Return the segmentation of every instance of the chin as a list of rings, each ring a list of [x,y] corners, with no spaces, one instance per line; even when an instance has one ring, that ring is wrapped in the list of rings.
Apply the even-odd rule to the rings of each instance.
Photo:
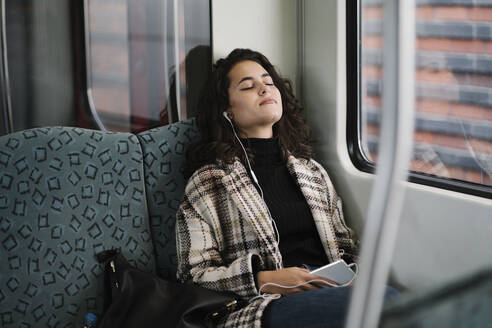
[[[278,111],[280,112],[274,113],[273,119],[276,124],[282,117],[282,111]]]

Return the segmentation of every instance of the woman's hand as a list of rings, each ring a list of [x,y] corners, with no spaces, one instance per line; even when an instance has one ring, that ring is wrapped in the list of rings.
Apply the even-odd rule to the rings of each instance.
[[[303,291],[312,290],[328,286],[338,285],[336,283],[328,279],[310,274],[308,269],[296,267],[291,267],[273,271],[260,271],[257,275],[257,280],[259,288],[267,283],[273,283],[285,286],[291,286],[302,285],[294,288],[285,288],[272,285],[268,285],[262,288],[261,292],[272,294],[290,295],[291,294]],[[327,282],[330,284],[325,284],[321,282],[305,283],[313,279],[322,280]]]

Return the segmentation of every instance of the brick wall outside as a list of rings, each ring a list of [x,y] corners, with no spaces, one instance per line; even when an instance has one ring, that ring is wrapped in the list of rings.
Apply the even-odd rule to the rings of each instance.
[[[414,158],[411,164],[411,170],[488,185],[492,185],[492,0],[417,0],[416,17],[416,119],[414,139],[415,145]],[[362,105],[365,121],[363,133],[366,154],[373,160],[377,160],[377,152],[381,106],[382,82],[383,11],[380,0],[362,0]]]

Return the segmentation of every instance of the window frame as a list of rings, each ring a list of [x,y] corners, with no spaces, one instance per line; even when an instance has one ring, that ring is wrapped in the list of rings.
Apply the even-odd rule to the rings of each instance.
[[[361,171],[373,174],[375,173],[376,165],[368,159],[362,150],[361,143],[361,127],[360,122],[361,94],[360,96],[361,84],[360,76],[361,70],[361,46],[362,48],[360,13],[360,4],[361,0],[346,2],[346,91],[347,116],[346,127],[346,139],[349,156],[354,166]],[[407,180],[410,182],[438,188],[472,195],[492,199],[492,187],[482,184],[455,179],[442,177],[421,172],[409,171]]]
[[[84,1],[71,2],[70,6],[72,22],[72,38],[73,60],[74,81],[73,81],[75,114],[79,122],[79,127],[91,129],[100,130],[91,112],[90,105],[90,101],[88,92],[88,79],[86,54],[85,7]]]

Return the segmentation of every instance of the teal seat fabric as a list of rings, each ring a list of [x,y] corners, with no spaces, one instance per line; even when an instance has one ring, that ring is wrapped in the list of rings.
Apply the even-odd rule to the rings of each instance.
[[[137,136],[126,133],[108,133],[77,128],[56,127],[27,130],[0,137],[0,257],[2,265],[0,272],[0,327],[82,327],[84,315],[88,312],[100,313],[103,305],[103,267],[96,261],[94,254],[106,249],[121,248],[127,258],[137,267],[147,271],[155,270],[155,261],[148,218],[144,180],[142,151]],[[157,160],[156,180],[151,180],[150,185],[160,183],[160,172],[166,171],[164,164]],[[159,139],[159,134],[154,132],[147,135],[157,138],[155,152],[167,151]],[[163,199],[169,200],[168,196],[157,194],[157,203]],[[170,219],[162,216],[163,225],[170,224]],[[151,164],[150,157],[146,156],[145,166]]]
[[[175,225],[176,212],[182,200],[186,183],[183,173],[183,167],[185,160],[185,154],[189,144],[198,141],[199,135],[194,118],[166,126],[148,130],[138,135],[142,148],[143,153],[147,200],[153,241],[155,249],[157,264],[157,270],[160,276],[169,279],[175,279],[177,262],[176,258]]]

